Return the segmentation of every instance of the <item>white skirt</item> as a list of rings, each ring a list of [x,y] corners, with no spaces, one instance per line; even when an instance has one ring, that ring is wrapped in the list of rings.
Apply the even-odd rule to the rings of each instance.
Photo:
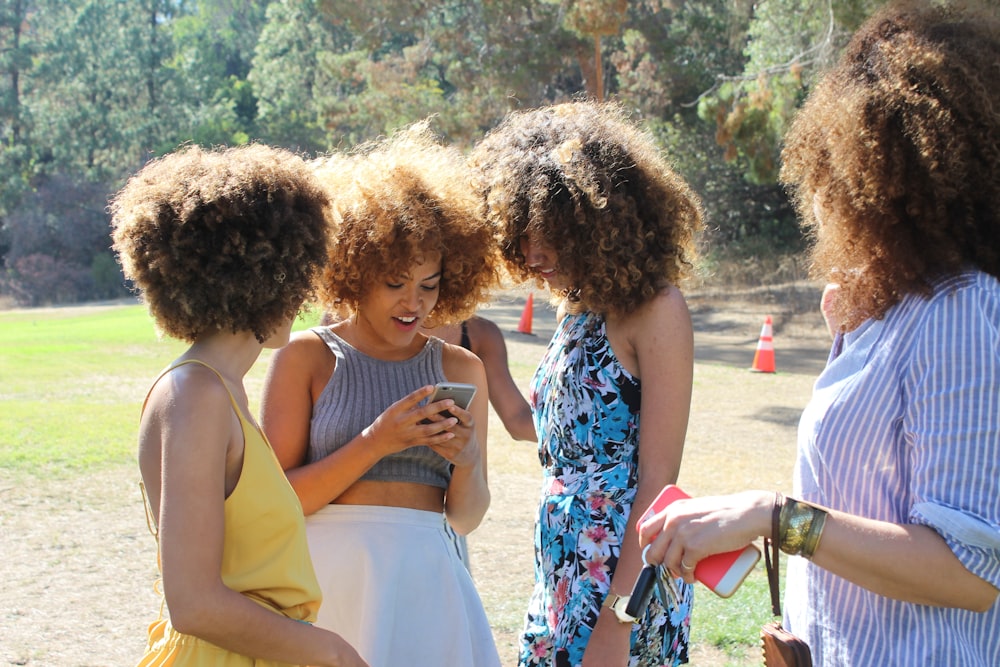
[[[324,595],[316,624],[342,635],[372,667],[499,667],[500,662],[486,614],[472,580],[445,531],[440,513],[405,508],[330,504],[305,519],[311,558]]]

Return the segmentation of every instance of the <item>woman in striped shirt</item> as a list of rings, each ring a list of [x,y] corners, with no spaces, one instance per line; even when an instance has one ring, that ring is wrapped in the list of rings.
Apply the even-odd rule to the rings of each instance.
[[[736,549],[761,536],[772,536],[772,513],[781,517],[775,538],[787,553],[805,557],[789,559],[785,600],[786,628],[808,641],[817,665],[1000,665],[1000,492],[1000,16],[987,4],[961,11],[925,1],[890,4],[859,29],[836,67],[816,86],[790,131],[783,154],[782,179],[791,187],[803,223],[815,233],[814,264],[819,275],[840,286],[826,312],[837,327],[833,350],[800,421],[793,501],[765,491],[676,502],[641,527],[641,544],[653,543],[647,557],[691,579],[694,564],[709,554]]]

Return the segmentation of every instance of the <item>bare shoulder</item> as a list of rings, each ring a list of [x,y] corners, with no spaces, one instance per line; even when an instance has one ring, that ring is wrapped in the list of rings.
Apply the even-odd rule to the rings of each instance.
[[[444,343],[442,347],[442,365],[445,375],[450,381],[480,384],[485,375],[483,363],[477,355],[461,346]]]
[[[475,315],[467,320],[467,325],[470,336],[474,338],[479,337],[488,337],[492,338],[499,337],[502,339],[503,335],[498,325],[493,321],[481,316]]]
[[[651,334],[662,333],[672,334],[691,330],[691,314],[680,290],[675,287],[665,287],[652,298],[627,315],[608,318],[609,327],[614,329],[618,334],[632,339],[645,337]]]
[[[210,368],[199,363],[187,363],[171,370],[160,378],[150,392],[146,410],[158,415],[176,412],[184,413],[203,404],[229,404],[229,391],[220,376]]]
[[[459,345],[443,342],[442,347],[442,362],[445,366],[452,365],[464,366],[471,364],[481,364],[481,362],[476,354],[469,350]]]
[[[151,444],[157,451],[164,439],[164,433],[181,437],[169,437],[169,441],[182,446],[191,440],[185,436],[191,429],[212,431],[228,429],[233,413],[233,400],[229,389],[215,372],[200,364],[186,364],[172,370],[161,378],[151,390],[143,415],[140,428],[140,457]]]
[[[325,343],[313,330],[305,330],[292,333],[287,344],[274,351],[272,364],[280,363],[284,365],[308,366],[312,364],[317,364],[331,356]]]
[[[479,316],[474,316],[467,321],[467,329],[473,351],[481,355],[481,351],[488,351],[506,345],[503,334],[497,324],[490,320]]]
[[[621,318],[620,327],[631,334],[643,336],[648,333],[661,331],[672,332],[683,332],[692,330],[691,316],[684,296],[678,288],[671,286],[662,290],[636,310]]]

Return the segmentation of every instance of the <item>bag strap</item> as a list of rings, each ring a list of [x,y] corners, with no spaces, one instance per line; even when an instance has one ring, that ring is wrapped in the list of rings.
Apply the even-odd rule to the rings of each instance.
[[[779,552],[779,531],[780,515],[784,500],[783,494],[776,492],[772,515],[772,525],[771,538],[764,537],[764,557],[771,597],[772,611],[775,616],[781,617],[779,574],[778,564]]]

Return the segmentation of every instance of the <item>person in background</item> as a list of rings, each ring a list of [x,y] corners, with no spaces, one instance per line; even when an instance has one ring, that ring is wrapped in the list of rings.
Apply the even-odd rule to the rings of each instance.
[[[295,334],[288,346],[272,356],[262,400],[262,424],[305,510],[310,549],[325,596],[317,624],[343,634],[374,667],[406,665],[497,666],[499,659],[482,603],[443,526],[442,511],[459,535],[477,528],[491,501],[487,481],[487,408],[489,396],[483,364],[473,353],[420,332],[422,326],[463,321],[485,300],[497,280],[496,255],[488,227],[478,217],[461,154],[436,142],[425,121],[347,155],[333,155],[317,162],[316,171],[334,199],[335,242],[328,255],[321,288],[323,308],[340,316],[334,323]],[[474,383],[478,393],[467,410],[449,400],[427,403],[436,382]]]
[[[692,264],[694,235],[702,223],[699,199],[666,163],[651,139],[626,119],[618,106],[581,101],[511,114],[473,149],[469,159],[484,215],[494,227],[509,271],[518,280],[534,279],[548,286],[558,303],[558,326],[532,381],[529,395],[545,474],[535,531],[535,585],[521,642],[519,665],[606,667],[616,665],[647,666],[686,663],[692,588],[681,585],[681,599],[655,599],[637,620],[625,614],[626,601],[642,565],[631,509],[647,507],[664,484],[677,480],[690,408],[693,366],[693,333],[689,312],[678,285]]]
[[[812,256],[818,277],[840,286],[828,307],[837,332],[830,358],[800,419],[793,499],[764,490],[678,501],[641,527],[641,544],[651,544],[648,558],[690,578],[690,568],[707,555],[739,548],[761,536],[773,537],[789,555],[784,611],[787,629],[807,641],[817,665],[999,665],[1000,660],[998,588],[1000,584],[1000,248],[1000,20],[996,6],[970,3],[964,7],[925,2],[892,2],[874,15],[854,35],[837,65],[816,85],[792,125],[783,151],[782,180],[791,188],[801,220],[816,235]]]
[[[113,244],[126,276],[141,292],[159,330],[191,344],[155,381],[144,401],[139,431],[139,464],[150,526],[157,540],[164,598],[169,617],[151,624],[147,651],[139,665],[319,665],[359,667],[366,664],[341,636],[312,626],[320,603],[320,590],[308,553],[302,509],[249,409],[243,378],[264,348],[277,348],[287,342],[293,319],[312,287],[326,254],[329,198],[299,156],[260,145],[214,151],[190,147],[151,162],[132,177],[111,203]]]
[[[516,440],[534,441],[536,437],[530,407],[510,374],[506,344],[499,327],[493,322],[477,314],[460,323],[428,329],[426,333],[437,336],[449,344],[458,345],[473,352],[484,363],[490,395],[490,402],[510,436]],[[471,570],[471,563],[466,536],[456,534],[446,522],[446,527],[464,564]]]
[[[535,441],[536,437],[531,409],[511,375],[509,368],[507,347],[501,329],[492,321],[477,314],[460,323],[428,329],[428,333],[439,337],[446,342],[472,351],[484,364],[490,391],[490,402],[508,433],[514,440]]]

